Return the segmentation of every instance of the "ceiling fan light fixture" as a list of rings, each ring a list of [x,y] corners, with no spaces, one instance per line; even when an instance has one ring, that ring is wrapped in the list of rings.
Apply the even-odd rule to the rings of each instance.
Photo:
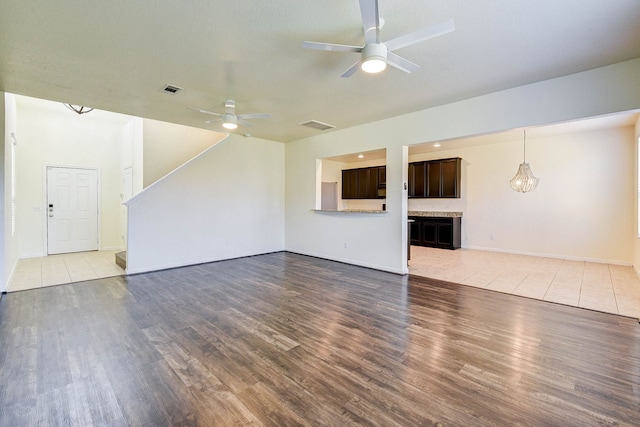
[[[237,118],[235,115],[226,113],[228,114],[223,114],[223,122],[222,126],[227,129],[232,130],[236,129],[238,126],[237,122]]]
[[[378,73],[384,70],[387,64],[387,49],[386,45],[382,44],[371,43],[364,46],[362,53],[362,61],[361,68],[364,72],[371,73]]]

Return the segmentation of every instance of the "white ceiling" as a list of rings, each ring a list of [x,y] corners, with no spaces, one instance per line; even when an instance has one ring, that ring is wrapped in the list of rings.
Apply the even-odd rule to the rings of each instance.
[[[423,67],[411,75],[390,67],[378,76],[359,72],[347,80],[339,75],[358,59],[357,54],[304,50],[301,43],[306,40],[346,44],[363,44],[359,6],[357,0],[233,0],[192,0],[186,1],[152,0],[94,2],[83,0],[30,1],[0,0],[0,90],[29,96],[86,105],[110,111],[221,131],[219,124],[205,125],[207,117],[186,107],[190,106],[222,111],[225,98],[237,100],[237,114],[269,112],[273,117],[254,121],[251,128],[238,128],[238,132],[285,142],[317,134],[319,131],[297,125],[312,118],[344,128],[533,82],[539,81],[640,57],[640,1],[636,0],[380,0],[380,13],[386,22],[382,31],[383,41],[449,19],[455,20],[456,32],[396,51],[401,55]],[[183,92],[170,96],[159,91],[167,83],[184,88]]]

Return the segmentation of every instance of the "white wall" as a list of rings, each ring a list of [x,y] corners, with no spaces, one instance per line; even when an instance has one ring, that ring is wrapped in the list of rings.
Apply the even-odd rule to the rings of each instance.
[[[129,121],[122,127],[122,131],[120,151],[120,169],[123,171],[128,168],[132,168],[132,173],[133,193],[134,195],[142,191],[143,187],[143,119],[138,117],[131,117]]]
[[[633,257],[633,236],[630,232],[634,227],[634,158],[633,127],[627,127],[527,139],[527,160],[540,183],[535,191],[525,194],[515,192],[510,188],[509,181],[522,161],[522,140],[435,152],[410,156],[410,161],[428,160],[440,158],[459,157],[463,158],[461,195],[460,199],[409,199],[409,210],[448,211],[460,211],[464,212],[462,246],[467,248],[493,250],[614,263],[631,264]]]
[[[2,145],[0,152],[3,156],[3,161],[4,167],[2,176],[0,176],[0,189],[2,205],[0,208],[0,221],[3,225],[0,231],[0,242],[2,242],[2,255],[0,258],[0,292],[6,292],[8,284],[15,270],[18,260],[18,243],[17,236],[14,234],[12,224],[12,178],[13,180],[11,153],[14,138],[18,139],[16,124],[16,107],[15,98],[12,94],[0,92],[0,134],[3,135]]]
[[[633,201],[634,205],[634,228],[633,232],[634,250],[634,261],[633,265],[637,274],[640,275],[640,237],[638,237],[640,234],[639,208],[640,198],[640,177],[638,176],[640,169],[640,154],[638,151],[638,141],[640,137],[640,116],[635,124],[634,131],[634,169],[635,173],[634,176],[635,192]]]
[[[379,138],[374,143],[370,138],[374,137],[375,130],[360,135],[361,127],[332,133],[318,139],[312,138],[286,144],[286,235],[286,250],[360,265],[402,273],[406,273],[406,261],[402,264],[402,258],[406,259],[406,246],[402,244],[406,229],[406,196],[403,200],[402,183],[406,181],[407,172],[402,167],[403,157],[406,164],[406,146],[387,146],[387,212],[371,214],[315,212],[316,180],[315,167],[317,159],[373,150],[381,148]],[[376,209],[380,209],[382,201],[376,204]],[[389,192],[390,188],[397,190]],[[390,250],[392,246],[397,250]]]
[[[147,119],[143,119],[143,133],[144,137],[143,152],[144,165],[143,182],[145,188],[162,177],[205,150],[222,140],[226,134],[207,130]]]
[[[282,143],[230,134],[227,139],[204,152],[166,177],[147,188],[128,202],[129,228],[127,256],[127,273],[134,273],[284,250],[284,147]],[[316,169],[312,165],[311,174]]]
[[[523,86],[364,125],[291,142],[286,145],[286,250],[397,272],[406,272],[406,225],[407,203],[404,185],[407,179],[406,146],[422,143],[492,133],[510,129],[560,122],[637,109],[640,105],[640,87],[637,83],[637,77],[640,73],[640,58],[622,63],[585,72]],[[380,148],[387,147],[387,214],[356,215],[350,214],[322,214],[311,211],[315,201],[315,159]],[[514,173],[520,158],[514,156],[515,166],[509,161],[507,181]],[[497,199],[486,202],[490,213],[493,206],[506,201]],[[619,254],[604,254],[602,258],[615,259]],[[543,167],[531,160],[535,173]],[[590,214],[590,207],[585,207],[586,214]],[[529,203],[530,198],[520,202]]]
[[[34,257],[46,255],[45,169],[45,165],[98,168],[100,176],[100,249],[118,249],[122,247],[121,232],[121,163],[120,148],[122,144],[123,128],[131,117],[97,110],[79,116],[66,108],[61,104],[17,95],[17,132],[19,139],[17,162],[17,223],[20,257]]]
[[[15,121],[14,116],[11,112],[11,101],[4,92],[0,92],[0,129],[2,136],[0,151],[0,160],[3,164],[3,172],[0,178],[0,224],[3,224],[0,228],[0,249],[2,252],[0,258],[0,292],[6,292],[7,288],[8,279],[11,274],[11,269],[7,264],[7,251],[6,244],[7,234],[6,229],[7,207],[6,190],[5,186],[6,178],[6,166],[7,148],[11,142],[11,133],[13,131],[11,123]]]

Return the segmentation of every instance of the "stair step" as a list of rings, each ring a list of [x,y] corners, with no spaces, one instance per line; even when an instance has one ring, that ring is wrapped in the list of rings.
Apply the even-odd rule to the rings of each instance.
[[[115,254],[115,260],[116,264],[125,270],[126,270],[126,251],[122,251]]]

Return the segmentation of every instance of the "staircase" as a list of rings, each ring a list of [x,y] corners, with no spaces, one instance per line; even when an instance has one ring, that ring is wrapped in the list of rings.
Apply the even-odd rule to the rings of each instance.
[[[116,264],[125,270],[126,270],[126,251],[122,251],[115,254],[115,260]]]

